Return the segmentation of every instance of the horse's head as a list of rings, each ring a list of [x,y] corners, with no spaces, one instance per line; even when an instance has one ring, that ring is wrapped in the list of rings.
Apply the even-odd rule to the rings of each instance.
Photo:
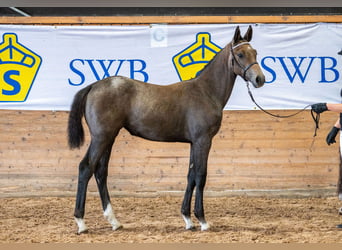
[[[244,80],[252,83],[254,87],[258,88],[263,86],[265,81],[265,77],[257,61],[256,62],[257,50],[253,49],[249,42],[251,41],[253,31],[250,25],[245,35],[242,37],[240,32],[239,25],[235,31],[234,37],[231,46],[231,52],[233,69],[235,74],[241,76]]]

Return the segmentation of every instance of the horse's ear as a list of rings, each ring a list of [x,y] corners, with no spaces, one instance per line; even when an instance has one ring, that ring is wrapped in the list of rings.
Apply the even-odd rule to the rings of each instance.
[[[242,39],[239,26],[238,25],[235,31],[235,33],[233,39],[233,44],[235,44],[239,42],[241,39],[242,41]]]
[[[249,42],[250,41],[251,41],[253,33],[253,30],[250,24],[249,27],[246,33],[247,34],[245,34],[243,39]]]

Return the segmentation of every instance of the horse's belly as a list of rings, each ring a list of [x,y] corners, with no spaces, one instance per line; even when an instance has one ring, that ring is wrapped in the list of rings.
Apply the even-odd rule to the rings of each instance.
[[[153,120],[147,121],[136,121],[133,123],[127,124],[125,127],[130,133],[132,135],[141,137],[150,140],[154,141],[177,142],[188,142],[186,134],[187,134],[184,128],[184,126],[173,122],[167,122],[159,120]]]

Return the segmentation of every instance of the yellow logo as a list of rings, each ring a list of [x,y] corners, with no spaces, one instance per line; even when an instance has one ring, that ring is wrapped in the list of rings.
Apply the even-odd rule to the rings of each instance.
[[[196,42],[195,42],[173,57],[173,63],[175,67],[179,77],[182,80],[188,80],[196,77],[206,65],[221,49],[220,47],[211,41],[210,33],[198,33],[196,36]]]
[[[18,42],[17,35],[12,33],[5,33],[3,36],[3,41],[0,45],[0,102],[22,102],[26,100],[42,61],[41,57]]]

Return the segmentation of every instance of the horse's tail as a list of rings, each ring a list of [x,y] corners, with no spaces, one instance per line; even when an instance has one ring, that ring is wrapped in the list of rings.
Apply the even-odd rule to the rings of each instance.
[[[82,117],[84,116],[85,110],[85,105],[87,97],[88,94],[91,89],[92,85],[90,85],[86,87],[77,92],[72,103],[68,121],[68,141],[70,149],[75,148],[79,148],[83,145],[84,141],[84,130],[82,124]]]

